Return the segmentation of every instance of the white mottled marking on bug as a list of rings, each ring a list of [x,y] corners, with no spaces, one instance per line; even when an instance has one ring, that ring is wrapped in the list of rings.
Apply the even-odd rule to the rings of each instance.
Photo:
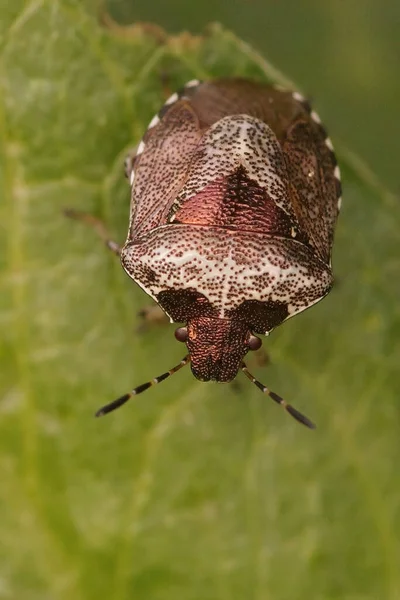
[[[337,202],[338,209],[339,211],[341,210],[342,202],[342,197],[339,197],[338,201]]]
[[[224,278],[222,283],[221,290],[221,318],[225,318],[225,311],[229,304],[229,297],[231,285],[230,278],[229,276]],[[224,261],[224,269],[227,275],[231,274],[234,275],[237,266],[233,257],[233,248],[229,247],[227,251],[228,255]]]
[[[297,233],[294,227],[292,227],[291,230],[291,237],[294,238],[297,236]]]
[[[143,240],[128,244],[122,249],[121,260],[126,271],[155,301],[161,291],[192,289],[205,296],[217,310],[220,318],[226,318],[228,312],[248,300],[278,302],[288,306],[288,318],[300,312],[326,295],[332,284],[331,270],[311,253],[309,249],[293,239],[271,239],[267,236],[241,232],[224,231],[217,228],[194,228],[190,225],[173,225],[169,224],[158,228]]]
[[[334,171],[334,175],[340,182],[341,177],[340,170],[338,166],[339,165],[336,165]]]
[[[141,141],[137,149],[136,156],[137,156],[143,153],[145,147],[145,143],[142,141]]]
[[[301,103],[307,102],[304,96],[297,92],[293,92],[292,95],[293,98],[297,101]]]
[[[330,138],[328,136],[325,140],[325,142],[326,146],[330,149],[329,150],[333,151],[334,150],[332,142]]]
[[[315,111],[311,111],[311,117],[317,124],[321,124],[321,120],[319,116]]]
[[[176,102],[178,99],[179,98],[177,93],[174,93],[166,100],[165,105],[170,105]]]
[[[200,81],[196,79],[194,79],[187,82],[184,87],[195,87],[199,85],[200,83]]]
[[[149,129],[156,126],[160,121],[160,120],[158,116],[159,115],[155,115],[148,125],[148,129]]]
[[[285,163],[282,156],[282,150],[278,141],[271,128],[261,120],[244,114],[239,114],[225,117],[216,122],[206,131],[198,145],[195,158],[192,162],[185,185],[179,193],[172,208],[173,212],[177,211],[184,202],[198,193],[218,177],[227,176],[240,166],[244,167],[248,176],[265,189],[272,200],[288,214],[292,214],[293,210],[287,194]]]
[[[135,175],[135,173],[133,169],[132,168],[130,175],[130,185],[133,186]]]

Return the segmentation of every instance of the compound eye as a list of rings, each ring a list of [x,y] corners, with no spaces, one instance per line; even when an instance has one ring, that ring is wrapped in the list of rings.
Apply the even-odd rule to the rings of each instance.
[[[259,338],[253,335],[251,335],[248,342],[249,350],[254,351],[255,351],[261,348],[262,344],[262,340]]]
[[[175,330],[175,338],[180,342],[186,342],[188,338],[188,334],[187,329],[186,327],[180,327]]]

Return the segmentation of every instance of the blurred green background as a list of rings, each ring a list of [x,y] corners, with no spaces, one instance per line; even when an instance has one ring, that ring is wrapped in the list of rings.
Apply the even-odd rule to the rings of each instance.
[[[397,115],[400,91],[400,3],[396,0],[328,0],[204,0],[198,3],[181,0],[161,0],[143,1],[116,0],[108,3],[117,18],[126,22],[136,19],[158,23],[174,32],[185,30],[200,34],[209,21],[219,21],[250,43],[316,101],[331,131],[364,158],[392,189],[400,192],[400,180],[398,166],[400,150],[400,119]]]
[[[400,600],[400,515],[399,438],[400,286],[398,169],[399,143],[399,3],[364,0],[344,2],[232,0],[228,2],[108,2],[109,10],[117,21],[153,20],[177,35],[183,28],[198,34],[209,21],[222,21],[203,38],[179,37],[156,39],[139,29],[101,29],[95,0],[17,0],[0,6],[0,599],[8,600],[137,600],[311,600]],[[343,207],[337,230],[333,262],[338,285],[323,302],[279,328],[265,342],[272,364],[254,369],[259,378],[319,424],[315,433],[304,429],[240,376],[238,389],[195,381],[188,368],[107,418],[95,420],[92,413],[101,405],[177,363],[183,348],[173,340],[174,325],[137,334],[139,309],[149,304],[144,294],[132,284],[91,231],[62,217],[64,206],[86,209],[105,219],[118,242],[126,235],[129,191],[122,175],[124,153],[137,142],[165,97],[164,75],[175,88],[192,78],[237,75],[281,81],[268,60],[312,98],[336,147],[344,182]],[[240,42],[229,29],[256,47],[265,59]],[[349,150],[355,152],[371,166],[360,163]]]

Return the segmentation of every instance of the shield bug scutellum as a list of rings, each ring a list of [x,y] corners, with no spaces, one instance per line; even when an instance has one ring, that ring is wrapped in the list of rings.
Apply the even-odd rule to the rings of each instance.
[[[264,393],[282,406],[298,421],[313,429],[313,423],[251,375],[243,360],[248,351],[260,349],[262,342],[256,334],[267,335],[284,321],[321,300],[332,288],[331,253],[335,226],[341,202],[340,174],[331,143],[318,116],[299,93],[242,79],[220,79],[211,82],[189,81],[180,92],[172,95],[151,122],[134,155],[127,160],[126,170],[131,186],[130,220],[127,240],[122,248],[110,241],[102,224],[89,215],[68,210],[69,215],[91,222],[114,252],[119,255],[125,271],[164,310],[171,322],[186,323],[175,331],[176,340],[187,344],[188,353],[179,364],[100,409],[96,414],[101,416],[121,406],[131,398],[165,379],[190,362],[193,375],[201,381],[231,382],[240,370]]]

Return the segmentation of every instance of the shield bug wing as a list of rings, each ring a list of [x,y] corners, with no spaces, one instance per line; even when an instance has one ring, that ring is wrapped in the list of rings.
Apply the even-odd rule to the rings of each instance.
[[[157,117],[153,119],[143,139],[138,148],[133,162],[131,174],[132,195],[131,200],[131,218],[128,238],[133,240],[165,223],[167,214],[171,204],[184,183],[190,157],[197,145],[201,136],[197,117],[194,111],[187,102],[183,101],[171,106],[161,119]]]
[[[306,425],[311,424],[282,399],[251,377],[243,361],[244,355],[261,344],[253,333],[268,333],[287,318],[309,307],[327,294],[332,284],[330,256],[340,188],[332,146],[316,115],[299,95],[244,80],[220,80],[208,83],[190,82],[180,94],[174,94],[150,124],[132,165],[131,179],[132,187],[131,220],[127,241],[121,253],[121,260],[126,271],[144,290],[156,300],[173,321],[186,322],[186,327],[177,329],[177,339],[187,343],[193,374],[203,380],[231,381],[240,369],[263,391]],[[139,393],[150,386],[145,383],[131,393]],[[156,384],[177,369],[152,381]],[[128,395],[119,400],[113,408],[127,400]]]
[[[340,171],[333,150],[332,144],[316,112],[311,110],[308,104],[297,94],[293,94],[293,100],[305,108],[303,113],[299,114],[294,121],[289,124],[285,138],[282,144],[287,166],[291,200],[299,225],[297,232],[302,231],[307,235],[310,244],[315,249],[316,253],[326,264],[330,264],[334,233],[341,202],[341,190]]]

